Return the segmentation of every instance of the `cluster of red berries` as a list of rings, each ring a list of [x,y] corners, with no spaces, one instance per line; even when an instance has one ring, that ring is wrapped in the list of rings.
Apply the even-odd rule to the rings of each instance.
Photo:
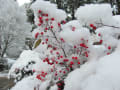
[[[48,18],[49,15],[42,12],[42,10],[38,10],[38,14],[40,15],[38,18],[39,21],[38,26],[40,26],[45,22],[43,21],[49,22],[47,21],[51,21],[52,24],[52,21],[55,21],[55,18]],[[44,31],[45,30],[46,33],[48,29],[49,31],[49,28],[53,29],[55,27],[52,25],[49,27],[45,27]],[[43,32],[39,33],[38,31],[35,35],[36,40],[40,34],[43,35],[45,33]],[[62,28],[61,27],[61,23],[65,24],[67,22],[63,20],[60,24],[60,22],[58,22],[58,27]],[[63,41],[63,40],[62,39],[62,41]]]
[[[108,46],[107,49],[110,50],[112,49],[111,46]],[[107,55],[110,55],[110,52],[108,52]]]
[[[43,62],[47,62],[49,65],[53,65],[54,63],[54,61],[50,62],[51,61],[47,58],[46,57],[43,61]]]
[[[87,48],[89,47],[85,45],[87,44],[81,43],[80,46],[86,48]]]
[[[47,73],[46,74],[43,70],[41,73],[36,76],[37,79],[42,81],[46,80],[44,78],[46,77]]]
[[[64,81],[60,80],[60,81],[56,83],[58,87],[58,90],[63,90],[64,88],[64,84],[65,86]]]
[[[90,24],[90,27],[94,30],[96,30],[96,26],[95,26],[92,24]]]

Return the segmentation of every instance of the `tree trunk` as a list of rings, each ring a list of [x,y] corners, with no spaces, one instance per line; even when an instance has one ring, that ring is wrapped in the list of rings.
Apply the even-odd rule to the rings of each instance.
[[[1,58],[2,50],[2,46],[1,48],[2,43],[1,36],[0,38],[0,56]]]
[[[120,1],[118,0],[116,0],[116,1],[118,12],[117,14],[120,14]]]
[[[6,53],[7,47],[8,49],[8,43],[9,45],[8,41],[6,41],[5,46],[1,54],[1,58],[3,58],[5,53]]]

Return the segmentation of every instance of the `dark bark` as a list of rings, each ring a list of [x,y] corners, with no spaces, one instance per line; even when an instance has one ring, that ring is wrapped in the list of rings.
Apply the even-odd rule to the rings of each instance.
[[[1,58],[3,58],[5,53],[6,53],[7,47],[8,49],[8,43],[9,45],[8,39],[5,43],[5,45],[4,49],[3,49],[1,54]]]
[[[116,1],[118,12],[117,14],[120,14],[120,1],[118,0],[116,0]]]

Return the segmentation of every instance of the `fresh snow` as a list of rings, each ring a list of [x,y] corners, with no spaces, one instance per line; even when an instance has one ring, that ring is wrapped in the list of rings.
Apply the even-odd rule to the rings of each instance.
[[[58,29],[58,23],[66,18],[66,15],[64,11],[57,9],[57,6],[54,4],[50,4],[50,2],[41,0],[37,0],[31,7],[33,9],[35,16],[35,24],[38,25],[39,20],[38,15],[39,17],[38,11],[42,9],[42,12],[48,14],[50,19],[54,17],[56,19],[52,23],[52,25],[56,27],[54,27],[53,31],[56,35],[57,38],[62,38],[66,41],[65,42],[62,46],[62,44],[56,44],[55,39],[50,39],[54,36],[47,32],[45,33],[44,30],[46,23],[44,23],[40,28],[39,26],[34,30],[32,34],[34,38],[37,32],[40,34],[42,30],[43,32],[50,37],[47,43],[52,45],[54,46],[65,47],[65,52],[66,52],[68,56],[66,57],[69,59],[68,63],[73,60],[71,58],[74,56],[78,56],[79,60],[80,58],[80,63],[82,63],[78,68],[76,64],[75,63],[72,67],[73,71],[66,75],[65,80],[65,86],[64,90],[120,90],[120,80],[119,75],[120,77],[120,71],[118,70],[120,67],[120,42],[118,38],[120,34],[120,30],[118,28],[108,27],[109,26],[114,25],[119,27],[120,25],[119,20],[116,20],[120,17],[118,16],[112,16],[112,9],[109,4],[104,4],[98,5],[100,4],[92,5],[94,4],[82,6],[78,8],[75,15],[77,19],[69,22],[64,25],[61,26],[62,30]],[[42,45],[41,43],[38,47],[31,51],[32,50],[27,50],[23,51],[19,58],[17,60],[12,67],[9,73],[9,76],[17,77],[14,70],[18,69],[22,70],[29,62],[33,61],[37,62],[30,67],[28,69],[32,70],[36,70],[33,76],[29,76],[24,78],[15,85],[12,89],[13,90],[38,90],[46,90],[46,89],[51,83],[50,81],[54,82],[53,83],[53,87],[51,84],[50,89],[51,90],[58,90],[58,88],[56,84],[55,84],[58,79],[54,79],[60,77],[61,77],[63,73],[61,75],[58,71],[64,69],[64,67],[60,66],[55,65],[57,64],[51,65],[47,64],[47,62],[43,62],[44,58],[45,57],[49,58],[49,60],[55,59],[56,61],[57,57],[56,53],[58,50],[60,54],[63,53],[59,49],[55,51],[55,50],[51,53],[52,48],[47,48],[47,44]],[[87,51],[89,55],[90,56],[85,58],[86,62],[87,63],[83,64],[84,56],[81,54],[81,57],[75,53],[74,55],[74,51],[76,49],[72,49],[74,45],[80,46],[81,43],[85,43],[88,47]],[[45,81],[39,80],[35,77],[41,74],[39,73],[43,71],[48,73],[47,74],[45,78]],[[91,29],[90,24],[92,24],[96,26],[96,30],[94,35],[89,33],[89,29]],[[93,42],[100,42],[98,41],[103,40],[103,44],[102,42],[101,45],[93,45]],[[37,39],[42,38],[42,42],[44,42],[46,38],[45,38],[40,35],[35,39],[39,40]],[[51,73],[51,68],[55,68],[56,70],[55,72]],[[62,61],[63,63],[63,59],[59,59],[58,63]],[[58,76],[55,76],[56,72],[57,72]],[[103,25],[99,24],[96,23],[102,23]],[[102,34],[99,37],[98,34]],[[110,46],[111,49],[107,48]],[[71,30],[74,28],[76,30]],[[83,55],[85,51],[83,50]],[[105,25],[109,25],[108,26],[103,26]],[[77,47],[77,49],[79,48],[81,47]],[[51,21],[50,24],[51,26]]]
[[[90,62],[85,63],[87,64],[82,65],[82,67],[81,68],[74,71],[69,74],[65,81],[65,89],[63,90],[120,90],[120,84],[119,86],[120,80],[119,75],[120,77],[120,71],[118,70],[120,67],[120,45],[119,43],[118,47],[117,47],[115,52],[110,55],[102,57],[102,58],[97,60],[93,60]]]
[[[40,61],[40,57],[39,53],[38,53],[34,51],[28,50],[23,51],[22,53],[16,62],[14,63],[9,72],[9,76],[16,77],[15,75],[15,71],[16,69],[20,69],[20,70],[24,68],[25,68],[26,64],[27,66],[29,62],[33,61],[36,63],[28,68],[30,70],[36,70],[36,72],[45,71],[47,71],[51,69],[51,66],[46,63],[44,63],[41,59]]]

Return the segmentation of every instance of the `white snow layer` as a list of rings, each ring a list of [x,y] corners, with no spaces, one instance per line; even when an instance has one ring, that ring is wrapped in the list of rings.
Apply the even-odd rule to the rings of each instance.
[[[46,71],[51,70],[49,69],[53,66],[51,66],[46,63],[45,63],[41,60],[40,59],[40,54],[34,51],[28,50],[23,51],[22,53],[16,62],[14,63],[9,72],[9,76],[10,74],[11,76],[15,74],[14,73],[15,69],[20,69],[20,70],[28,64],[28,62],[33,61],[35,61],[35,64],[30,68],[28,69],[39,71],[39,72],[42,71]]]
[[[31,5],[33,6],[31,6],[34,11],[34,13],[37,14],[39,10],[44,10],[41,12],[48,14],[49,19],[50,18],[53,18],[54,17],[57,22],[59,22],[63,20],[65,20],[66,16],[67,17],[66,13],[62,10],[61,9],[57,9],[57,8],[56,4],[52,4],[48,1],[38,0],[36,2]],[[34,15],[36,16],[38,15]],[[35,19],[35,21],[36,21],[36,20]]]
[[[98,60],[93,60],[90,62],[88,62],[81,67],[81,68],[74,71],[69,74],[65,81],[65,89],[63,90],[120,90],[120,84],[119,86],[120,80],[120,70],[119,72],[120,64],[120,45],[116,50],[115,52],[110,55],[105,56]]]
[[[26,78],[25,78],[16,84],[15,87],[14,87],[10,90],[35,90],[33,89],[37,87],[38,84],[39,86],[40,81],[35,78],[31,76]],[[35,87],[35,85],[36,85],[36,86]]]
[[[81,7],[77,9],[75,16],[76,16],[78,20],[83,21],[81,23],[87,24],[88,22],[88,24],[93,23],[97,23],[95,22],[100,23],[102,21],[103,22],[110,23],[108,22],[107,21],[112,18],[112,9],[110,5],[108,4],[100,4],[102,5],[96,4],[95,5],[93,4],[90,5],[80,6]]]

